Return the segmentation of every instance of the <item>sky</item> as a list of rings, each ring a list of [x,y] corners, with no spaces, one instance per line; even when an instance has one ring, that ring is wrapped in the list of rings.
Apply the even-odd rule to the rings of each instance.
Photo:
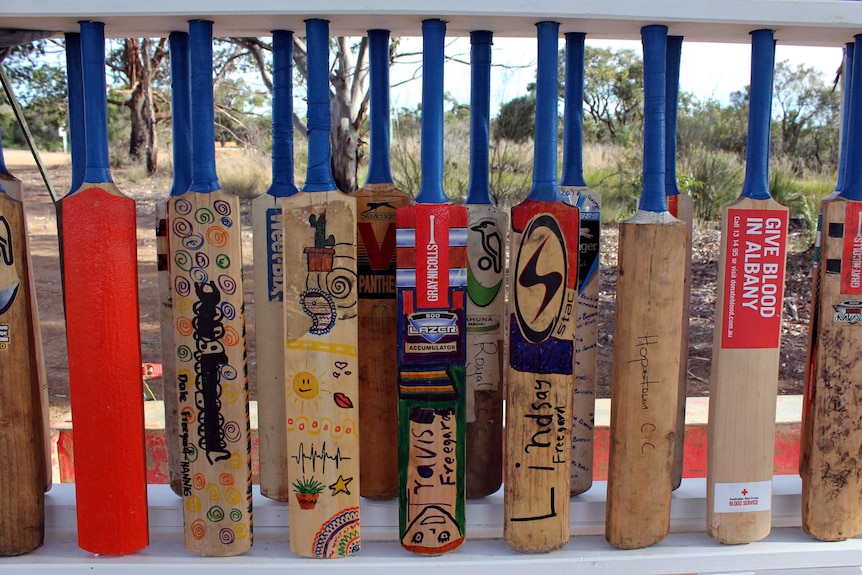
[[[712,98],[727,103],[731,92],[738,90],[750,83],[750,45],[684,42],[681,55],[680,89],[692,93],[700,99]],[[492,65],[507,63],[511,68],[493,66],[491,82],[491,117],[495,116],[502,104],[526,92],[526,85],[535,80],[536,40],[521,38],[495,38],[492,50]],[[776,61],[789,60],[792,65],[803,63],[822,72],[825,82],[832,82],[844,55],[841,48],[783,46],[779,43],[776,48]],[[416,56],[412,61],[391,67],[390,80],[393,86],[390,96],[393,109],[415,108],[421,98],[421,85],[418,81],[396,86],[413,75],[420,57]],[[445,88],[459,103],[470,103],[470,72],[469,65],[448,61],[444,73]],[[447,40],[446,55],[468,62],[470,51],[469,37]],[[640,41],[591,41],[588,37],[586,45],[616,49],[628,48],[642,54]],[[404,38],[401,43],[404,51],[421,51],[421,38]],[[564,48],[564,41],[560,39],[560,49]]]

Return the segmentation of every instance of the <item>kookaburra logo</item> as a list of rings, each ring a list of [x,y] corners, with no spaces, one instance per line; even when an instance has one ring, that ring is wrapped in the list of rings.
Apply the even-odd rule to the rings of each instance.
[[[12,305],[18,292],[20,284],[14,265],[14,249],[12,237],[12,231],[8,221],[1,213],[0,215],[0,314],[4,314]]]
[[[477,263],[479,270],[486,271],[493,269],[494,273],[498,274],[502,272],[503,262],[503,241],[498,229],[495,221],[491,219],[487,219],[481,221],[469,229],[475,231],[481,234],[481,244],[485,254],[478,259]]]

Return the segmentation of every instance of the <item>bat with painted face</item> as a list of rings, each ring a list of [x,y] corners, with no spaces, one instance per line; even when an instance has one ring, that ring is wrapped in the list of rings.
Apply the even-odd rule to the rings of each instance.
[[[422,98],[421,187],[414,204],[398,209],[396,215],[397,282],[399,311],[398,348],[399,536],[403,548],[420,555],[437,555],[456,550],[465,541],[465,409],[466,379],[465,358],[467,259],[467,209],[450,203],[443,189],[443,75],[445,23],[439,20],[424,20],[423,25],[423,67]]]

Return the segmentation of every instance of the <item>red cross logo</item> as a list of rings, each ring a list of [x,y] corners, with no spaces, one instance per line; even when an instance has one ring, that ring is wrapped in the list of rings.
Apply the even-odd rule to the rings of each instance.
[[[741,492],[743,496],[746,496],[749,492],[748,493],[747,489],[743,489],[742,492]]]

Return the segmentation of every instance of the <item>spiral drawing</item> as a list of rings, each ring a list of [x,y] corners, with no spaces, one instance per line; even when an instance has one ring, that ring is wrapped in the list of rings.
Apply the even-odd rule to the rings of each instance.
[[[172,226],[173,234],[181,238],[185,238],[193,232],[193,226],[189,220],[185,218],[176,218],[173,222]]]
[[[174,202],[174,206],[173,208],[176,214],[183,216],[190,214],[193,208],[192,203],[187,200],[183,199],[178,199]]]
[[[218,277],[217,281],[218,285],[222,292],[231,295],[235,293],[237,288],[237,283],[233,278],[228,275],[224,274]]]
[[[207,242],[212,246],[216,248],[222,248],[227,245],[230,237],[229,232],[220,226],[212,226],[206,229],[205,235]]]
[[[212,223],[215,221],[215,217],[212,212],[209,208],[201,207],[195,213],[194,218],[197,223],[203,225],[207,225]]]
[[[229,202],[222,200],[218,200],[213,203],[213,208],[215,212],[222,216],[229,216],[231,213],[231,206]]]
[[[203,236],[198,233],[190,233],[187,237],[183,238],[182,243],[184,248],[194,251],[199,250],[203,245]]]

